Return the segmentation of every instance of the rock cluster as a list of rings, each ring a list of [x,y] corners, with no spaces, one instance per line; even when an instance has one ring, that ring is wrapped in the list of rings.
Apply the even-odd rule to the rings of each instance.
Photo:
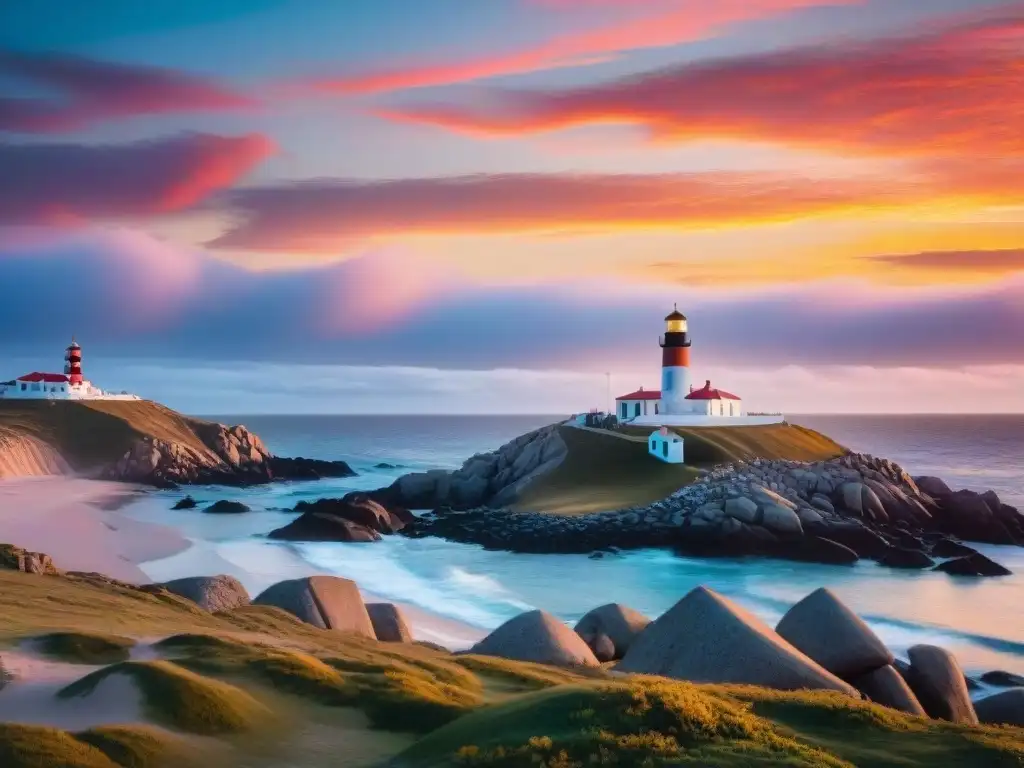
[[[409,536],[437,536],[511,551],[549,553],[580,553],[621,548],[671,547],[687,555],[762,555],[833,564],[851,564],[864,557],[895,568],[932,568],[938,559],[952,558],[938,568],[953,575],[988,576],[1005,574],[1009,571],[952,537],[975,541],[1024,544],[1024,516],[990,492],[961,491],[945,493],[935,478],[920,478],[937,496],[928,495],[897,463],[863,454],[848,454],[838,459],[813,463],[758,460],[742,464],[719,466],[666,499],[644,506],[572,517],[535,513],[515,513],[488,505],[469,509],[444,506],[422,516],[401,532]]]
[[[575,633],[546,613],[531,610],[508,621],[475,646],[470,652],[518,660],[566,666],[592,666],[591,657],[603,661],[592,649],[594,636],[611,642],[607,632],[627,631],[617,639],[629,645],[612,672],[650,674],[697,682],[756,685],[779,690],[806,689],[831,690],[915,715],[963,723],[995,723],[1024,724],[1024,688],[1015,688],[972,703],[961,667],[950,653],[936,646],[919,645],[909,648],[909,663],[897,659],[871,629],[830,591],[820,588],[789,609],[774,630],[727,598],[705,587],[696,587],[653,623],[626,606],[608,605],[593,610],[580,620]]]
[[[477,454],[466,461],[460,469],[453,472],[439,470],[403,475],[390,486],[373,492],[373,496],[388,506],[394,505],[410,509],[431,509],[442,507],[463,510],[485,505],[495,507],[511,505],[531,482],[557,467],[567,455],[568,449],[559,433],[559,425],[551,425],[520,436],[492,452]]]
[[[0,569],[12,570],[34,574],[58,575],[62,574],[54,565],[50,556],[42,553],[30,552],[19,547],[7,544],[0,544]]]
[[[148,484],[169,488],[182,484],[250,485],[264,483],[277,479],[317,479],[321,477],[347,477],[355,474],[345,462],[275,457],[257,436],[244,427],[210,423],[194,422],[193,430],[201,445],[164,440],[151,436],[142,437],[113,465],[107,468],[101,475],[107,479]]]
[[[250,604],[250,597],[244,586],[236,578],[226,575],[216,576],[187,577],[169,581],[158,585],[171,593],[192,601],[204,610],[211,612],[226,611]]]
[[[352,492],[340,499],[321,499],[314,502],[300,501],[292,510],[302,514],[290,523],[269,533],[270,538],[288,540],[309,541],[371,542],[379,540],[381,536],[399,532],[415,518],[407,510],[397,507],[388,509],[362,492]]]

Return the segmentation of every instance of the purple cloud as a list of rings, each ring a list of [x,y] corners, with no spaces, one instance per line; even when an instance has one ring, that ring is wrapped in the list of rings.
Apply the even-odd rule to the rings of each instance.
[[[0,50],[0,75],[21,79],[60,93],[58,98],[30,98],[0,97],[0,130],[25,133],[57,133],[74,131],[105,120],[148,114],[231,110],[256,107],[256,100],[225,87],[188,74],[151,66],[121,64],[97,61],[81,57],[54,53],[33,55]]]
[[[956,291],[929,289],[886,291],[860,283],[822,283],[758,293],[657,287],[631,292],[605,284],[497,289],[432,280],[430,264],[420,264],[414,254],[377,253],[319,269],[253,272],[195,253],[152,243],[139,234],[116,236],[93,232],[76,237],[8,245],[0,259],[0,284],[19,287],[0,303],[0,346],[13,355],[60,342],[72,332],[90,340],[90,346],[108,356],[206,360],[421,366],[470,369],[509,367],[592,370],[657,365],[662,309],[677,300],[691,318],[695,366],[869,365],[878,367],[917,366],[946,369],[970,365],[1024,363],[1024,282]]]

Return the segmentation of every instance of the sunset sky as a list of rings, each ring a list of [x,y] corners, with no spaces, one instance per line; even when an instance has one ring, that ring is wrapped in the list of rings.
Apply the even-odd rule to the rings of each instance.
[[[33,370],[57,370],[72,332],[84,347],[86,375],[102,387],[131,390],[193,413],[320,412],[568,413],[608,405],[606,371],[615,394],[658,385],[662,319],[675,302],[690,318],[693,376],[742,395],[749,409],[791,412],[1024,412],[1024,2],[989,0],[111,0],[59,3],[26,0],[0,4],[0,381]]]

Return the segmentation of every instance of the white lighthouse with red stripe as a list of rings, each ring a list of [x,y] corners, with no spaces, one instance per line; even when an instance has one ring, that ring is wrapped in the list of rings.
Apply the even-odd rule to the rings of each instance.
[[[690,393],[690,351],[691,343],[688,332],[688,320],[674,305],[673,312],[665,317],[666,331],[659,341],[662,351],[662,359],[661,412],[668,415],[688,413],[692,410],[686,398]]]

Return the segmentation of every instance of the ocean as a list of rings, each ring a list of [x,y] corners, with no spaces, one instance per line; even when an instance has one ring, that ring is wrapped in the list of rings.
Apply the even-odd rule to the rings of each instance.
[[[941,573],[896,571],[867,562],[849,568],[753,558],[707,559],[677,557],[666,551],[644,550],[599,560],[573,555],[521,555],[439,540],[389,537],[375,544],[299,544],[269,541],[263,534],[291,519],[284,511],[302,499],[339,496],[350,490],[377,488],[408,472],[433,468],[454,469],[474,453],[493,449],[517,435],[560,419],[556,416],[212,416],[223,423],[245,423],[279,455],[346,460],[358,477],[241,489],[212,487],[189,489],[201,503],[229,497],[247,503],[254,511],[241,516],[217,516],[169,509],[182,492],[150,492],[123,511],[136,517],[178,528],[194,545],[182,555],[142,566],[157,581],[187,575],[229,573],[241,579],[253,594],[282,579],[321,572],[351,578],[370,593],[433,613],[484,632],[522,611],[540,607],[571,623],[600,603],[623,602],[651,616],[659,615],[692,588],[702,584],[727,594],[772,624],[795,602],[818,586],[828,586],[865,618],[899,656],[913,643],[936,643],[954,652],[969,672],[1003,669],[1024,675],[1024,548],[978,546],[1015,573],[999,579],[956,579]],[[1024,507],[1024,416],[820,416],[793,416],[792,421],[821,431],[854,450],[892,458],[914,475],[935,474],[954,487],[996,491],[1005,502]],[[469,641],[466,637],[437,631],[430,639],[455,645]]]

